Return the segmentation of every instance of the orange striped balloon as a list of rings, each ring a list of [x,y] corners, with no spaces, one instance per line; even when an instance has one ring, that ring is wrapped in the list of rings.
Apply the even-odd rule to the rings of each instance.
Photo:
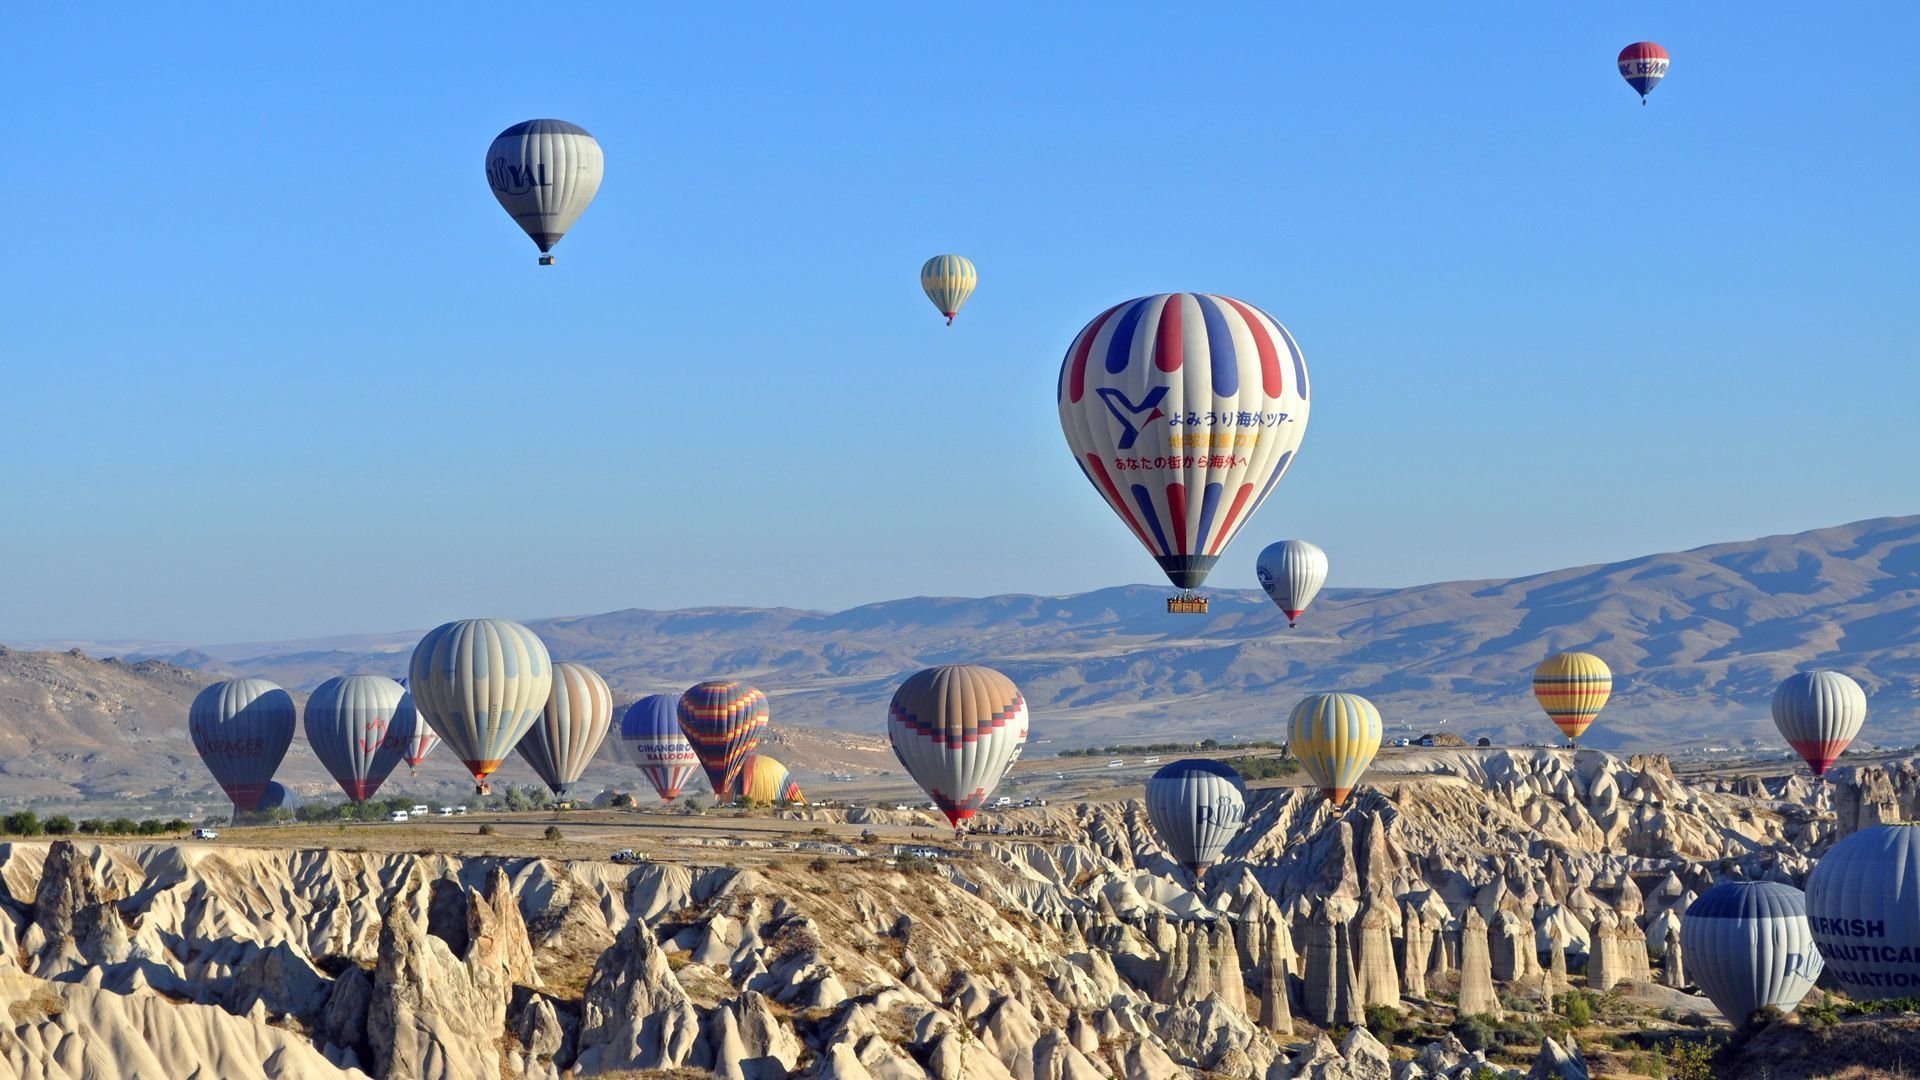
[[[1583,652],[1564,652],[1549,657],[1536,668],[1533,675],[1533,689],[1538,702],[1569,741],[1576,741],[1594,721],[1608,700],[1612,689],[1612,674],[1606,663],[1594,654]]]

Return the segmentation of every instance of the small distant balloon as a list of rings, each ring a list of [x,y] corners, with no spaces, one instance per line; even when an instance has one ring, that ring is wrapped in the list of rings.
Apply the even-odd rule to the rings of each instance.
[[[1670,61],[1667,51],[1657,43],[1642,40],[1623,48],[1616,59],[1620,74],[1641,97],[1644,106],[1647,96],[1668,72]]]
[[[1289,750],[1300,759],[1308,774],[1336,807],[1342,806],[1376,754],[1382,738],[1382,719],[1376,707],[1364,697],[1349,693],[1322,693],[1309,696],[1296,705],[1289,719]]]
[[[944,254],[928,259],[923,265],[920,277],[923,290],[934,305],[945,316],[948,326],[973,293],[978,283],[978,273],[973,263],[962,255]]]
[[[329,678],[314,689],[305,706],[304,721],[306,736],[316,756],[352,802],[360,803],[373,796],[402,759],[401,741],[391,738],[394,719],[407,693],[396,681],[383,676],[358,674]]]
[[[417,769],[440,744],[440,738],[418,713],[409,691],[395,709],[394,719],[390,729],[390,736],[400,747],[404,761],[409,765],[410,775],[417,775]],[[397,681],[404,690],[407,686],[408,679],[402,678]]]
[[[1563,652],[1549,657],[1534,669],[1532,684],[1537,701],[1562,733],[1574,744],[1592,724],[1609,699],[1612,686],[1612,673],[1604,661],[1594,654],[1583,652]]]
[[[670,802],[679,797],[684,788],[701,771],[699,758],[680,726],[677,709],[678,695],[654,694],[641,699],[628,708],[621,722],[618,738],[626,759],[643,771],[663,802]]]
[[[1867,710],[1866,695],[1857,682],[1840,672],[1821,670],[1792,675],[1778,685],[1771,702],[1772,716],[1780,732],[1796,752],[1800,754],[1816,776],[1823,776],[1862,729]]]
[[[1023,696],[1010,678],[993,669],[974,665],[947,665],[920,670],[907,678],[894,694],[888,708],[887,735],[897,758],[954,827],[973,816],[984,804],[1016,760],[1028,736],[1029,716]]]
[[[586,769],[611,728],[613,707],[611,690],[598,673],[579,663],[557,662],[552,665],[552,680],[549,696],[541,715],[530,727],[515,748],[559,800],[570,798],[570,789]]]
[[[540,248],[540,265],[553,265],[552,249],[581,216],[595,196],[603,178],[604,160],[601,148],[589,133],[575,124],[555,119],[534,119],[511,126],[494,139],[486,155],[486,175],[497,201]]]
[[[715,798],[724,798],[733,792],[746,757],[754,752],[770,720],[770,704],[764,692],[739,680],[723,680],[698,683],[681,695],[677,705],[678,724],[697,755]]]
[[[797,782],[784,764],[765,754],[753,753],[743,761],[734,794],[750,803],[772,804],[777,803],[804,803],[804,796]]]
[[[1328,573],[1328,558],[1322,549],[1305,540],[1286,540],[1270,545],[1261,552],[1256,567],[1258,580],[1270,597],[1288,618],[1290,627],[1297,625],[1297,621],[1324,584]]]

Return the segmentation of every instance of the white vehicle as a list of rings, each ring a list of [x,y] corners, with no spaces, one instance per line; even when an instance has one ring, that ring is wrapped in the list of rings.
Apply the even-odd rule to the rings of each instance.
[[[206,828],[197,828],[192,832],[192,837],[197,840],[212,840],[218,837],[218,832],[212,829]]]
[[[454,809],[451,807],[442,807],[438,812],[439,816],[446,817],[454,816]]]
[[[914,808],[909,803],[896,803],[893,808],[896,811],[909,811]]]
[[[421,804],[417,804],[411,807],[410,814],[414,817],[423,817],[430,814],[430,809],[427,805]]]
[[[405,810],[396,810],[391,812],[388,818],[388,822],[402,823],[410,821],[409,812]]]
[[[1124,759],[1114,759],[1107,762],[1107,767],[1111,769],[1115,769],[1123,767],[1124,763]]]
[[[1410,740],[1406,737],[1399,737],[1394,739],[1392,745],[1396,747],[1406,747],[1410,746]]]
[[[465,805],[458,805],[453,808],[454,814],[463,816],[468,813],[468,807]]]
[[[1161,760],[1159,756],[1150,756],[1143,760],[1143,765],[1153,765],[1158,764]]]
[[[995,801],[995,806],[1003,808],[1012,806],[1012,800],[1010,796],[1000,796]]]

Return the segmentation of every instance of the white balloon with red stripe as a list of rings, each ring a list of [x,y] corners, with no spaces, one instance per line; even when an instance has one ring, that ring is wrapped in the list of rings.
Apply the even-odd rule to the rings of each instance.
[[[1143,297],[1115,306],[1094,319],[1078,335],[1064,357],[1056,394],[1065,438],[1081,470],[1179,589],[1197,589],[1238,531],[1270,495],[1296,458],[1309,418],[1309,383],[1304,357],[1287,328],[1253,305],[1221,295],[1177,293]]]
[[[1028,735],[1028,711],[1022,695],[1010,679],[993,669],[969,664],[927,668],[909,677],[893,695],[888,712],[888,736],[897,758],[954,826],[974,815],[984,804],[1017,759]]]

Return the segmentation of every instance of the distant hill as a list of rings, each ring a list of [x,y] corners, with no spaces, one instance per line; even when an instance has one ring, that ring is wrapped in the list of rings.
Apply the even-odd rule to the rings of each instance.
[[[748,678],[772,695],[775,721],[873,736],[883,732],[885,705],[902,674],[927,663],[982,662],[1001,668],[1023,688],[1034,712],[1034,754],[1065,746],[1170,737],[1275,738],[1299,695],[1318,689],[1352,689],[1374,699],[1395,731],[1448,730],[1503,742],[1546,741],[1555,734],[1530,698],[1530,668],[1550,651],[1582,647],[1601,654],[1616,670],[1616,696],[1587,740],[1594,746],[1627,749],[1714,745],[1774,739],[1767,705],[1774,683],[1797,668],[1832,666],[1859,678],[1871,697],[1869,741],[1908,745],[1920,739],[1913,705],[1920,696],[1920,518],[1903,516],[1498,581],[1451,582],[1400,589],[1329,589],[1294,631],[1256,590],[1214,590],[1211,616],[1168,616],[1162,588],[1134,586],[1061,597],[912,598],[830,613],[789,609],[631,610],[534,621],[556,658],[582,661],[599,669],[626,699],[722,675]],[[257,674],[301,690],[349,669],[403,675],[408,632],[254,647],[179,646],[166,653],[170,670]],[[140,697],[120,715],[150,731],[184,729],[186,691]],[[47,723],[52,706],[0,700],[0,738],[19,739],[22,726]],[[867,742],[857,760],[891,757]]]

